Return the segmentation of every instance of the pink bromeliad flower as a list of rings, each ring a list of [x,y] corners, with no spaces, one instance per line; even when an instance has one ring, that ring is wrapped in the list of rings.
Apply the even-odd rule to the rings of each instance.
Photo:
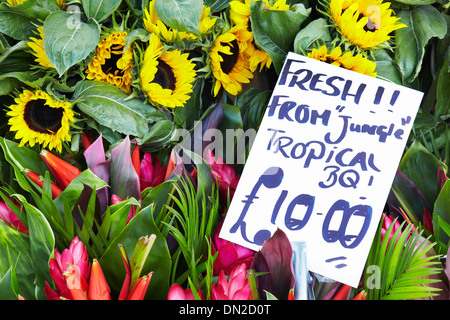
[[[168,294],[167,300],[195,300],[194,294],[190,288],[186,289],[183,289],[179,284],[175,283],[170,287]],[[197,292],[202,301],[203,299],[204,301],[204,297],[200,289],[199,288]]]
[[[240,265],[240,266],[232,270],[227,281],[227,279],[223,271],[219,275],[217,282],[212,285],[211,294],[211,300],[249,300],[251,296],[251,290],[249,286],[248,280],[246,278],[247,269],[244,263]]]
[[[45,294],[49,300],[58,300],[62,297],[68,299],[72,299],[69,288],[67,287],[66,278],[64,274],[68,269],[70,265],[76,266],[84,282],[87,282],[89,278],[90,267],[87,250],[84,244],[80,241],[78,237],[75,237],[72,241],[68,249],[66,249],[60,254],[56,248],[54,254],[55,258],[52,258],[49,263],[50,269],[50,275],[55,283],[58,290],[53,289],[46,283]]]
[[[2,220],[8,225],[16,229],[20,232],[27,234],[29,234],[29,231],[14,213],[8,205],[4,201],[0,201],[0,220]]]
[[[166,165],[164,164],[161,166],[159,158],[154,155],[153,159],[150,153],[144,153],[144,156],[140,164],[140,183],[141,191],[149,187],[156,187],[164,181],[166,173]]]
[[[392,217],[388,215],[383,213],[384,218],[382,227],[381,232],[381,242],[384,237],[389,227],[393,222],[394,224],[394,226],[391,232],[391,234],[389,234],[389,241],[390,241],[396,230],[401,227],[401,226],[398,220],[396,220]]]
[[[219,156],[217,160],[211,150],[207,150],[206,158],[206,162],[211,166],[211,173],[214,179],[217,180],[219,187],[219,193],[222,201],[227,201],[228,193],[229,191],[230,195],[230,200],[231,200],[235,192],[240,177],[236,175],[235,170],[230,166],[224,163],[223,158]]]
[[[233,269],[243,264],[248,268],[249,268],[253,260],[254,256],[256,252],[252,250],[247,248],[220,238],[219,237],[220,232],[222,224],[220,224],[215,232],[213,241],[212,246],[212,255],[218,252],[217,258],[215,260],[213,265],[214,271],[214,276],[218,276],[221,271],[224,271],[225,275],[229,275]]]

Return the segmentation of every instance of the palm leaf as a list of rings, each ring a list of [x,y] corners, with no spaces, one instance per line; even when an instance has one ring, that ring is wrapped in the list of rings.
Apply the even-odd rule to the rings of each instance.
[[[413,231],[414,225],[403,222],[399,228],[393,232],[394,223],[391,224],[387,230],[385,235],[381,240],[381,222],[371,248],[367,262],[366,269],[370,266],[377,266],[379,283],[377,287],[370,285],[369,280],[371,275],[366,272],[364,279],[364,289],[367,293],[367,300],[400,300],[429,298],[438,294],[439,289],[431,286],[434,283],[442,281],[434,277],[442,271],[439,259],[439,255],[435,255],[431,248],[437,243],[430,243],[428,238],[422,237],[422,231],[419,232]],[[391,240],[388,236],[392,234]]]
[[[171,202],[171,206],[165,205],[167,212],[167,216],[161,223],[165,225],[171,234],[177,242],[179,246],[176,251],[172,256],[173,260],[173,264],[172,277],[175,282],[182,283],[190,279],[196,288],[199,283],[199,278],[197,275],[205,270],[205,265],[202,263],[209,252],[209,244],[208,239],[213,233],[217,221],[219,208],[217,204],[218,191],[214,188],[211,195],[205,194],[205,189],[201,189],[202,195],[199,197],[196,187],[190,179],[184,178],[180,178],[178,183],[174,183],[175,192],[170,194]],[[178,273],[182,269],[187,271]]]

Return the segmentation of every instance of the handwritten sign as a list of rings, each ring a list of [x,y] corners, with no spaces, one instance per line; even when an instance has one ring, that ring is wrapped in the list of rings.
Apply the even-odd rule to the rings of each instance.
[[[283,230],[291,241],[305,241],[307,245],[307,258],[309,270],[354,287],[358,285],[394,177],[423,94],[411,89],[292,53],[289,53],[265,113],[223,225],[220,237],[257,251],[278,227]]]

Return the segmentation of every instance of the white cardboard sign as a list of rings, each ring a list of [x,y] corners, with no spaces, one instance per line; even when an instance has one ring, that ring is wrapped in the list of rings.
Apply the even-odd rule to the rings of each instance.
[[[394,177],[423,95],[421,92],[289,52],[257,134],[223,225],[220,237],[254,250],[259,250],[264,242],[279,228],[285,232],[291,241],[306,241],[308,270],[354,287],[358,285]]]

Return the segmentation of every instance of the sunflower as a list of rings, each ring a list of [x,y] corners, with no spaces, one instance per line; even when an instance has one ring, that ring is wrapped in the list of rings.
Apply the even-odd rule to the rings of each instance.
[[[124,53],[123,51],[125,44],[126,32],[114,32],[109,35],[97,45],[96,53],[92,61],[90,62],[86,71],[87,75],[87,79],[103,82],[106,82],[114,85],[127,93],[131,93],[131,88],[132,76],[131,72],[133,65],[133,51],[130,45]]]
[[[150,32],[155,33],[159,35],[167,42],[173,42],[178,38],[181,40],[186,39],[190,40],[194,40],[197,38],[194,34],[187,32],[174,30],[166,26],[162,20],[157,16],[155,9],[155,1],[151,0],[149,4],[148,9],[144,9],[144,25],[146,29]],[[210,17],[210,7],[203,5],[202,13],[201,14],[199,28],[199,32],[203,34],[209,30],[215,25],[217,18]]]
[[[212,48],[209,53],[209,58],[213,75],[215,79],[214,96],[217,95],[221,86],[226,91],[232,95],[237,95],[242,89],[242,83],[249,83],[253,75],[249,68],[249,62],[245,54],[248,42],[242,40],[245,29],[241,26],[235,26],[228,31],[217,37]]]
[[[364,74],[374,77],[376,77],[376,63],[366,58],[360,53],[354,56],[352,52],[348,51],[343,54],[340,47],[335,47],[330,53],[325,45],[324,45],[317,49],[313,49],[307,56],[313,59],[322,61],[333,65]]]
[[[244,26],[246,31],[243,31],[243,39],[248,42],[246,52],[250,65],[250,69],[253,73],[260,64],[260,72],[265,67],[269,68],[272,62],[268,54],[262,50],[255,44],[250,19],[250,4],[255,1],[263,1],[265,4],[265,10],[289,10],[290,6],[286,4],[286,0],[278,0],[272,5],[266,0],[244,0],[244,3],[240,0],[235,0],[230,2],[230,18],[235,25]]]
[[[192,89],[192,84],[196,78],[195,64],[188,59],[188,53],[183,53],[179,50],[167,50],[163,51],[164,48],[158,36],[154,33],[150,36],[149,45],[145,52],[143,63],[140,73],[141,85],[142,89],[147,95],[151,102],[167,108],[183,107],[187,100],[189,100]]]
[[[175,41],[179,36],[179,39],[194,38],[194,35],[186,32],[178,32],[177,30],[173,30],[165,25],[163,21],[159,19],[156,13],[155,8],[155,0],[151,0],[149,4],[148,9],[144,9],[144,25],[146,29],[150,32],[160,35],[164,39],[169,42]]]
[[[399,18],[395,17],[392,9],[389,9],[390,3],[383,3],[382,0],[330,0],[329,5],[329,11],[332,19],[342,35],[350,42],[362,49],[367,49],[375,47],[384,43],[390,40],[390,35],[393,31],[407,26],[402,23],[398,23]]]
[[[70,129],[71,125],[74,121],[74,115],[70,103],[53,99],[48,93],[38,90],[32,92],[28,90],[24,90],[15,100],[15,104],[9,106],[9,111],[5,114],[11,117],[8,122],[11,131],[16,131],[15,139],[21,139],[19,146],[22,146],[27,143],[32,147],[37,143],[49,148],[51,151],[54,147],[61,153],[63,141],[71,141]]]
[[[42,66],[49,68],[55,68],[49,60],[45,52],[43,45],[44,39],[43,28],[41,25],[37,30],[39,33],[39,38],[30,37],[31,41],[27,42],[27,44],[32,50],[32,54],[36,57],[35,61],[39,63]]]
[[[25,2],[27,1],[25,0],[5,0],[12,6],[16,6],[24,3]],[[57,0],[58,5],[61,7],[63,7],[65,3],[64,0]]]

